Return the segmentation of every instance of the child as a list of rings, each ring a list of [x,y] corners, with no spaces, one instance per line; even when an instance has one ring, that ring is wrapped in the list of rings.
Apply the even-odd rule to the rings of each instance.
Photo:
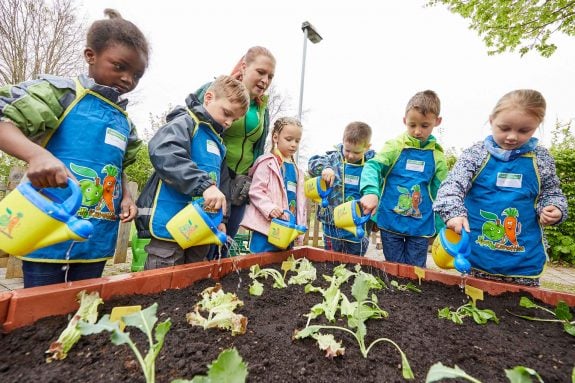
[[[253,231],[250,243],[250,251],[254,253],[276,251],[282,251],[267,241],[268,232],[272,218],[288,219],[283,210],[289,210],[296,218],[296,223],[302,225],[306,222],[305,200],[303,185],[303,172],[296,166],[293,155],[297,152],[302,134],[302,125],[296,118],[282,117],[275,121],[272,132],[272,152],[258,158],[248,174],[252,177],[252,183],[249,192],[250,203],[247,207],[241,226]]]
[[[440,100],[434,91],[428,90],[415,94],[408,102],[403,120],[407,132],[393,140],[387,141],[381,151],[364,166],[361,179],[361,204],[365,213],[376,212],[375,221],[380,229],[384,256],[389,261],[425,267],[426,263],[429,238],[435,235],[436,231],[432,203],[441,182],[446,177],[447,167],[443,151],[432,134],[434,128],[441,123],[440,110]]]
[[[250,168],[258,157],[264,154],[265,142],[269,132],[269,96],[265,93],[271,84],[275,74],[276,61],[274,56],[267,48],[260,46],[252,46],[242,57],[231,72],[231,76],[241,81],[249,91],[250,97],[250,105],[244,118],[239,119],[224,133],[223,138],[227,151],[225,160],[230,174],[231,203],[229,219],[226,226],[229,236],[233,238],[237,233],[247,205],[247,196],[249,192],[250,180],[247,175]],[[228,253],[227,246],[222,246],[220,250],[214,245],[209,257],[226,257]],[[195,92],[199,100],[203,101],[205,91],[211,83],[207,83]]]
[[[559,180],[556,174],[554,161],[547,149],[537,144],[538,140],[532,137],[544,118],[547,103],[538,91],[526,89],[509,92],[498,101],[489,118],[493,134],[464,151],[438,192],[437,199],[434,204],[434,209],[446,223],[448,227],[459,233],[464,230],[470,233],[471,253],[469,257],[473,275],[485,278],[537,286],[547,257],[542,235],[542,226],[557,224],[567,219],[567,201],[560,188]]]
[[[205,209],[215,211],[222,209],[226,213],[226,197],[219,189],[227,176],[223,161],[226,151],[221,135],[234,121],[245,114],[249,105],[249,95],[244,85],[239,81],[227,76],[219,76],[207,90],[202,104],[193,93],[187,97],[185,107],[177,107],[167,115],[167,123],[154,135],[149,144],[150,159],[155,171],[146,184],[137,202],[141,213],[137,220],[140,238],[152,237],[146,248],[148,255],[144,268],[146,270],[188,263],[203,259],[208,253],[209,245],[194,246],[184,250],[174,240],[166,228],[166,223],[193,200],[203,196]],[[226,231],[222,223],[218,230]]]
[[[68,177],[78,179],[83,193],[82,206],[77,214],[94,224],[94,232],[89,240],[82,242],[69,241],[40,249],[21,257],[23,261],[24,288],[89,278],[100,277],[106,262],[114,253],[119,222],[129,222],[136,216],[136,207],[126,187],[125,167],[135,161],[135,156],[141,145],[134,127],[125,112],[126,100],[121,100],[119,96],[134,90],[148,65],[148,44],[142,32],[132,23],[123,19],[116,11],[107,9],[104,13],[110,18],[94,22],[87,33],[87,44],[84,54],[88,67],[88,75],[74,79],[45,75],[38,79],[0,88],[0,150],[28,162],[27,179],[37,188],[66,186]],[[66,190],[55,189],[55,194],[67,195]]]
[[[334,207],[351,200],[360,199],[359,183],[363,167],[366,162],[375,156],[375,152],[370,150],[372,130],[368,124],[361,122],[353,122],[346,126],[343,135],[343,144],[337,145],[337,150],[328,152],[324,155],[312,156],[308,163],[308,171],[311,177],[321,176],[328,186],[333,188],[329,196],[329,206],[325,208],[318,208],[317,217],[323,224],[324,240],[324,249],[363,256],[367,251],[369,244],[368,235],[358,238],[349,232],[335,227],[333,211]]]

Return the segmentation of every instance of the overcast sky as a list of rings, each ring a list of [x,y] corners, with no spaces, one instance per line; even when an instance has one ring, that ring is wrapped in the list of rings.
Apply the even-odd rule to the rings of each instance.
[[[153,2],[138,0],[77,0],[89,23],[103,16],[103,8],[115,8],[126,18],[138,25],[148,37],[152,48],[150,65],[135,93],[139,103],[127,110],[140,130],[149,125],[149,113],[159,115],[173,105],[183,104],[185,97],[204,83],[221,74],[228,74],[236,62],[251,45],[264,45],[272,51],[277,61],[274,83],[282,93],[291,99],[292,115],[297,114],[302,64],[303,42],[302,22],[310,21],[324,38],[318,45],[308,42],[303,103],[304,153],[308,155],[324,152],[340,141],[343,129],[350,121],[366,121],[374,129],[373,148],[379,150],[385,141],[405,131],[402,120],[406,103],[415,92],[427,89],[436,90],[442,102],[442,130],[434,132],[444,147],[466,148],[489,133],[488,116],[499,97],[508,91],[519,88],[533,88],[541,91],[549,103],[542,138],[548,144],[556,118],[564,122],[575,116],[573,101],[573,71],[575,67],[575,39],[557,35],[558,50],[549,60],[532,53],[521,58],[516,52],[489,57],[479,36],[468,28],[468,21],[440,6],[425,8],[425,0],[374,1],[370,0],[291,1],[233,0],[188,1],[168,0]]]

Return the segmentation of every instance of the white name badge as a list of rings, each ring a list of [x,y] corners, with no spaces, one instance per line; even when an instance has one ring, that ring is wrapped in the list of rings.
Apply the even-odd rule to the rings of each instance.
[[[409,158],[406,163],[406,170],[421,172],[423,172],[424,171],[425,163],[424,161],[413,160],[409,160]]]
[[[293,181],[288,181],[288,183],[287,188],[288,192],[296,192],[296,187],[297,187],[296,183],[292,182]]]
[[[360,177],[355,175],[345,175],[345,178],[344,183],[350,185],[359,185],[359,183]]]
[[[115,130],[111,128],[106,128],[105,143],[106,144],[114,146],[123,151],[125,151],[127,144],[127,138],[120,133]]]
[[[206,148],[207,152],[210,153],[217,155],[219,158],[221,155],[218,145],[215,142],[211,140],[207,140],[206,145],[207,145]]]
[[[506,173],[499,173],[498,172],[497,177],[496,185],[500,187],[522,188],[522,174]]]

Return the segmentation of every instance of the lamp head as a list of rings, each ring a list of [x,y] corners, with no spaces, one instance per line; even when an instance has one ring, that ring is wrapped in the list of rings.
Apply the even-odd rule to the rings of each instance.
[[[307,36],[310,41],[315,44],[319,43],[322,39],[321,35],[316,30],[311,23],[310,23],[306,21],[302,23],[302,31],[306,32],[307,30]]]

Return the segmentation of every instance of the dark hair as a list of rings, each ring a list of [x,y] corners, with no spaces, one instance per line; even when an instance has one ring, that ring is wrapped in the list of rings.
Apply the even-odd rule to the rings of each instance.
[[[148,41],[138,27],[130,21],[123,19],[119,12],[113,9],[105,9],[104,14],[109,18],[95,21],[90,27],[87,33],[87,47],[93,49],[96,53],[100,53],[105,49],[111,45],[117,43],[131,47],[144,54],[147,62],[149,55],[149,48]]]

